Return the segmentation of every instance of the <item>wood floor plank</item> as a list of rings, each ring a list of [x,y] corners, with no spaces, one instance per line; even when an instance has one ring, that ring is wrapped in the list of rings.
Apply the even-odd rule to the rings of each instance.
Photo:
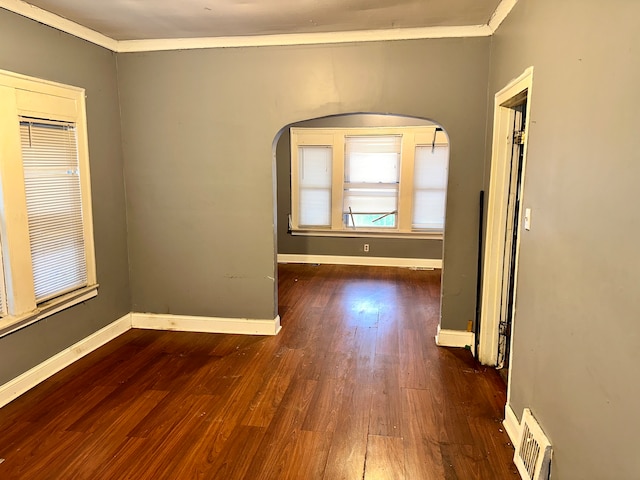
[[[401,480],[405,479],[405,460],[403,438],[373,435],[369,435],[368,439],[364,480]]]
[[[212,397],[205,395],[187,397],[183,400],[184,407],[178,419],[165,425],[165,428],[152,431],[147,438],[148,453],[138,459],[136,463],[132,465],[128,473],[131,478],[144,479],[172,478],[174,469],[178,465],[175,460],[183,457],[193,443],[202,440],[200,433],[205,425],[214,420],[208,414],[209,406],[212,402]],[[150,456],[149,452],[158,452]]]
[[[281,478],[284,474],[285,468],[295,446],[310,404],[317,386],[317,382],[303,379],[295,379],[292,383],[281,403],[280,413],[270,424],[261,443],[259,450],[253,459],[248,470],[257,476],[250,478],[262,479]]]
[[[56,476],[50,476],[49,472],[53,469],[63,467],[75,453],[75,448],[83,442],[83,434],[79,432],[73,432],[45,429],[39,431],[39,441],[32,441],[8,455],[4,462],[0,464],[0,478],[19,479],[56,478]]]
[[[338,419],[338,412],[341,406],[342,392],[344,388],[345,380],[326,377],[318,381],[314,394],[309,406],[307,414],[302,425],[302,429],[307,431],[326,432],[331,432],[335,431]]]
[[[420,340],[420,336],[416,330],[404,328],[400,331],[402,349],[400,355],[400,386],[404,388],[417,389],[428,389],[430,386],[429,371],[425,366],[427,361],[423,353],[423,349],[427,347]]]
[[[429,390],[403,389],[403,434],[405,454],[405,474],[408,479],[418,479],[433,480],[445,478],[440,444],[434,411]]]
[[[253,462],[248,468],[244,479],[267,480],[277,479],[287,480],[310,479],[320,478],[325,465],[326,457],[331,438],[331,434],[324,432],[315,432],[300,430],[296,428],[286,434],[277,450],[269,451],[267,455],[260,455],[264,462]]]
[[[283,470],[283,474],[280,478],[284,480],[317,479],[321,479],[326,463],[326,459],[332,436],[331,433],[326,432],[310,431],[301,430],[297,436],[289,457]],[[317,452],[311,456],[310,452]],[[264,477],[267,478],[275,478],[273,477]]]
[[[369,383],[373,376],[373,371],[375,356],[375,348],[377,336],[377,328],[364,326],[362,327],[358,327],[356,334],[356,345],[357,361],[356,370],[354,373],[357,381],[365,381]]]
[[[62,468],[58,470],[50,469],[48,473],[56,478],[68,478],[86,472],[86,477],[90,478],[92,472],[97,470],[114,456],[123,442],[128,438],[129,431],[165,397],[168,392],[147,390],[136,397],[131,405],[125,409],[122,409],[120,415],[114,419],[105,419],[95,418],[92,434],[87,436],[85,431],[85,439],[81,445],[77,447],[69,462]],[[77,454],[78,449],[82,449],[82,455]]]
[[[161,436],[167,434],[176,424],[182,420],[192,407],[193,399],[206,399],[207,403],[206,407],[211,417],[217,414],[217,407],[222,401],[217,395],[202,395],[184,391],[173,391],[171,392],[162,392],[166,394],[147,414],[140,417],[137,424],[130,429],[127,436],[137,438],[149,438]]]
[[[21,421],[16,424],[11,426],[7,423],[2,434],[2,440],[3,448],[0,452],[0,457],[4,458],[11,455],[11,451],[22,448],[22,446],[30,443],[33,439],[33,431],[36,429],[44,430],[46,428],[52,431],[64,431],[79,418],[92,410],[109,395],[114,391],[115,387],[97,386],[81,392],[76,392],[74,399],[77,403],[77,407],[73,409],[61,409],[59,414],[49,416],[42,418],[40,422]]]
[[[325,471],[322,478],[326,480],[347,480],[363,478],[366,452],[370,405],[373,393],[370,386],[363,386],[351,381],[346,384],[343,393],[342,405],[338,415],[337,427],[332,438],[331,446],[328,455]]]
[[[100,402],[93,410],[87,412],[71,425],[68,430],[90,433],[96,428],[96,419],[98,415],[101,422],[107,422],[114,421],[119,416],[122,409],[134,404],[136,398],[148,389],[155,379],[155,374],[160,374],[169,361],[168,357],[164,357],[155,362],[147,362],[145,371],[139,370]]]
[[[294,375],[303,357],[303,353],[299,350],[286,349],[282,354],[276,355],[277,361],[277,368],[274,369],[273,373],[264,380],[263,384],[252,400],[249,406],[249,410],[242,421],[242,425],[261,427],[267,427],[276,413]]]
[[[375,394],[372,399],[369,428],[369,434],[374,435],[390,437],[402,437],[402,397],[399,378],[399,360],[396,356],[376,355],[375,360],[374,372],[372,384]]]
[[[257,453],[265,433],[264,428],[241,425],[231,431],[231,435],[224,444],[220,445],[207,440],[216,435],[209,436],[204,431],[200,440],[192,443],[181,458],[177,460],[177,464],[172,471],[173,478],[180,479],[214,479],[218,478],[228,480],[243,479],[251,466],[248,460],[254,457]],[[217,426],[221,426],[222,422],[216,422]],[[216,430],[215,425],[209,432]]]
[[[395,303],[381,306],[379,313],[379,320],[377,328],[376,351],[376,355],[393,355],[398,356],[400,353],[399,330],[399,323],[396,319],[403,314]]]
[[[119,479],[127,479],[132,477],[128,474],[132,468],[138,461],[146,456],[148,451],[149,440],[145,438],[128,437],[119,444],[113,453],[112,457],[108,459],[95,469],[78,469],[74,471],[71,477],[75,480]]]
[[[389,478],[411,480],[435,479],[490,480],[518,478],[512,462],[513,449],[501,423],[507,392],[497,372],[478,365],[467,350],[438,348],[433,341],[439,319],[440,272],[393,268],[320,265],[279,265],[278,278],[282,332],[276,336],[254,336],[132,330],[71,365],[0,410],[0,479],[33,480],[62,479],[198,479],[253,480],[309,479],[342,480]]]

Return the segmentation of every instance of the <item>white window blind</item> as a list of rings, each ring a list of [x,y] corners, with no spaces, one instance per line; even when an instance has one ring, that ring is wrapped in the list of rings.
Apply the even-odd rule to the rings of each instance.
[[[413,214],[413,229],[440,230],[444,228],[446,194],[448,172],[448,146],[434,146],[416,146],[414,166],[414,191]]]
[[[299,151],[299,208],[300,216],[299,223],[303,226],[330,227],[331,223],[332,166],[332,148],[320,146],[300,146]]]
[[[75,124],[33,119],[20,117],[21,143],[26,195],[28,224],[36,302],[39,303],[73,290],[87,285],[87,267],[85,255],[82,203]]]
[[[401,148],[402,137],[398,135],[378,135],[374,136],[349,136],[345,138],[345,174],[343,204],[343,216],[345,226],[371,228],[393,228],[397,225],[398,195]]]

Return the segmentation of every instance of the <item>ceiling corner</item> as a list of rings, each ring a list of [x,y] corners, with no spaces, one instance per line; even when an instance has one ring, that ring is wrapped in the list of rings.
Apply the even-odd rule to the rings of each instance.
[[[82,39],[115,52],[117,51],[118,41],[104,35],[58,15],[49,12],[20,0],[0,0],[0,7],[22,16]]]
[[[489,20],[487,24],[493,34],[509,14],[516,4],[518,0],[501,0],[496,9]]]

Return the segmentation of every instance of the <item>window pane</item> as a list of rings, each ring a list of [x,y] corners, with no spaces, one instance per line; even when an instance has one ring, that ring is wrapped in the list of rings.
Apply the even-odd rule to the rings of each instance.
[[[345,138],[345,183],[397,183],[399,179],[399,170],[401,147],[401,136],[359,136]]]
[[[331,198],[332,166],[332,147],[303,146],[298,149],[299,167],[299,226],[331,226]]]
[[[301,189],[300,194],[300,225],[305,226],[329,226],[331,221],[331,211],[329,207],[331,200],[331,189]]]
[[[363,213],[371,213],[379,215],[397,210],[397,190],[373,189],[345,189],[344,196],[344,211],[348,212],[350,206],[352,212]]]
[[[348,227],[365,228],[395,228],[398,215],[394,213],[386,215],[370,214],[347,213],[343,215],[344,225]]]
[[[38,303],[86,285],[87,279],[80,181],[75,126],[69,123],[29,120],[23,118],[20,123],[21,139],[30,241],[36,302]]]
[[[302,187],[322,187],[327,188],[331,187],[332,148],[330,147],[303,146],[299,148],[299,169],[300,175],[299,182]]]
[[[352,227],[379,228],[394,228],[397,224],[398,190],[402,136],[390,135],[388,136],[353,136],[345,138],[345,186],[343,198],[343,217],[345,226]]]
[[[416,146],[414,174],[414,184],[416,188],[446,189],[447,182],[448,160],[448,146],[437,146],[433,148],[430,146]]]
[[[397,190],[371,189],[349,189],[344,191],[344,202],[343,217],[344,225],[350,227],[355,227],[378,228],[392,228],[396,227],[397,215]]]
[[[416,146],[414,170],[414,191],[413,220],[412,225],[414,229],[420,229],[443,230],[444,224],[449,151],[447,146],[437,146],[433,148],[429,146]]]
[[[431,229],[442,230],[444,226],[445,200],[445,195],[440,191],[419,190],[415,192],[415,201],[413,227],[417,229]]]

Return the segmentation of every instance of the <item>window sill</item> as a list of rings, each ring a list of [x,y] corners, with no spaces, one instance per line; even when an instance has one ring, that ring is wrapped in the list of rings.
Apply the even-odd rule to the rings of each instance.
[[[293,236],[335,237],[348,238],[377,238],[408,239],[418,239],[441,240],[445,237],[442,232],[405,232],[383,231],[351,230],[311,230],[297,229],[290,232]]]
[[[82,288],[45,302],[32,311],[17,315],[10,315],[0,318],[0,338],[5,336],[54,314],[97,296],[98,284],[94,285]]]

